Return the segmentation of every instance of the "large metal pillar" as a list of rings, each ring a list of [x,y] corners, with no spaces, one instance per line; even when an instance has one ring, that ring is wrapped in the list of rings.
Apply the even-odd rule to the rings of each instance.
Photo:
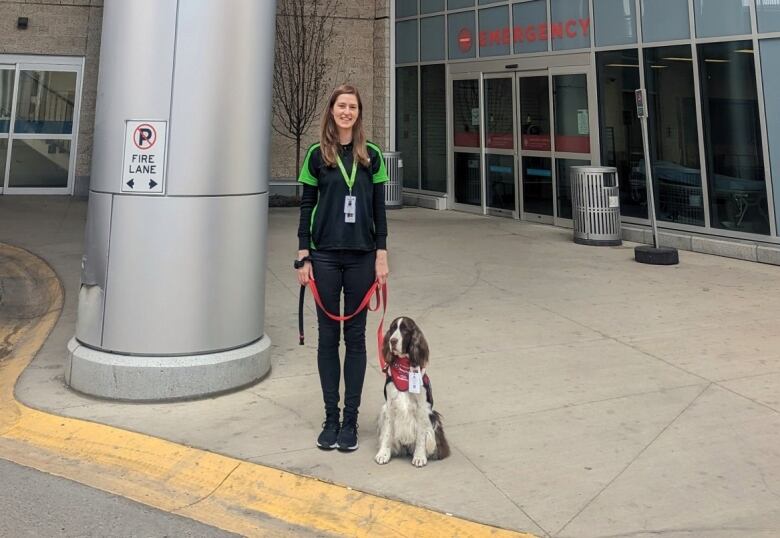
[[[258,381],[270,368],[270,341],[264,333],[265,278],[272,79],[276,0],[105,0],[89,206],[76,336],[70,341],[66,383],[80,392],[111,399],[158,400],[200,397],[233,389]]]

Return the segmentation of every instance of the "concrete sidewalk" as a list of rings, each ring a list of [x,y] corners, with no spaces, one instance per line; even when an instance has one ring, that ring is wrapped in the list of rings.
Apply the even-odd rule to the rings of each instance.
[[[376,415],[381,404],[383,381],[369,337],[369,363],[361,415],[361,450],[351,455],[313,449],[323,414],[315,360],[316,328],[311,301],[307,315],[307,346],[297,346],[297,286],[291,266],[298,212],[290,209],[272,209],[270,219],[266,330],[273,342],[271,375],[260,384],[241,392],[202,401],[155,405],[121,404],[98,401],[75,394],[62,385],[65,344],[74,333],[86,203],[71,198],[0,197],[0,241],[28,248],[54,265],[66,288],[65,312],[37,359],[18,382],[17,397],[29,405],[59,414],[105,423],[239,458],[316,477],[483,522],[542,535],[582,537],[593,536],[778,536],[780,530],[780,271],[778,267],[684,252],[678,267],[646,267],[635,263],[630,245],[618,249],[574,245],[567,230],[500,219],[418,209],[390,212],[390,315],[412,315],[423,328],[432,348],[431,372],[438,410],[443,413],[453,456],[419,471],[400,458],[381,468],[374,463]],[[371,315],[368,332],[371,336],[379,317]]]

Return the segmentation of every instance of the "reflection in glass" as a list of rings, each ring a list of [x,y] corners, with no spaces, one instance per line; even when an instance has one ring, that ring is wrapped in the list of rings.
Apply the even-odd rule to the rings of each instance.
[[[401,153],[404,165],[403,180],[404,187],[419,189],[418,181],[419,177],[418,160],[418,95],[417,66],[411,67],[401,67],[396,69],[396,146]]]
[[[8,138],[0,138],[0,188],[2,188],[4,181],[5,175],[8,144]]]
[[[445,60],[445,19],[443,15],[420,19],[420,61],[425,62],[441,60]]]
[[[747,34],[751,33],[750,9],[749,4],[746,0],[695,0],[694,6],[696,30],[697,37],[715,37],[731,35]]]
[[[763,153],[756,85],[755,67],[751,40],[699,45],[699,63],[709,190],[711,223],[713,227],[750,233],[769,234],[766,182],[763,160]]]
[[[558,194],[557,200],[558,202],[558,218],[571,219],[572,215],[571,171],[571,167],[576,166],[587,166],[591,164],[589,160],[561,159],[556,159],[556,179]]]
[[[763,32],[780,31],[780,1],[776,0],[756,0],[756,6],[758,27],[758,31]]]
[[[462,147],[480,147],[480,120],[479,97],[479,88],[478,79],[453,81],[453,113],[454,145]]]
[[[9,181],[9,187],[26,188],[32,187],[39,188],[66,188],[68,184],[68,175],[71,144],[70,140],[42,139],[17,139],[13,142]]]
[[[514,149],[512,89],[512,79],[508,78],[485,79],[486,133],[486,147],[496,149]]]
[[[636,43],[637,39],[636,30],[635,1],[630,0],[594,0],[595,30],[595,46],[604,46]]]
[[[0,133],[9,133],[10,121],[12,113],[12,106],[14,87],[14,82],[15,70],[4,69],[0,71]]]
[[[641,0],[642,28],[642,38],[644,42],[658,42],[685,39],[690,36],[688,0]]]
[[[521,123],[520,127],[521,133],[521,146],[523,150],[532,151],[551,151],[550,124],[549,89],[548,77],[543,76],[523,77],[519,79],[519,98]]]
[[[14,131],[20,133],[71,134],[73,127],[73,119],[76,90],[76,72],[39,71],[23,70],[20,74],[17,114]]]
[[[442,97],[445,93],[446,88],[445,69],[443,64],[421,66],[421,150],[422,158],[421,189],[445,193],[447,176],[446,165],[447,145],[446,134],[446,102]]]
[[[591,29],[588,0],[551,0],[551,23],[549,33],[552,40],[553,50],[564,50],[590,47],[590,33]]]
[[[523,205],[525,213],[529,213],[553,216],[553,200],[552,177],[551,159],[538,157],[522,157],[523,177]]]
[[[547,22],[547,9],[546,0],[532,0],[526,2],[516,3],[512,5],[514,23],[513,32],[514,52],[517,54],[521,53],[544,52],[548,50],[549,39],[540,39],[543,32],[549,32]]]
[[[396,24],[396,61],[398,64],[418,62],[418,21],[414,19],[398,22]]]
[[[553,77],[554,90],[555,138],[555,152],[590,153],[589,112],[588,108],[587,81],[586,75],[582,74],[558,75]]]
[[[649,120],[648,124],[656,216],[658,220],[700,226],[704,225],[704,203],[702,195],[697,121],[694,95],[692,58],[690,45],[645,49],[645,78],[648,97]],[[644,158],[633,168],[630,180],[632,192],[639,192],[646,184]]]
[[[510,53],[510,46],[512,42],[512,37],[510,29],[508,6],[500,6],[493,8],[479,10],[479,53],[480,57],[485,57],[502,55],[506,55]]]
[[[632,170],[638,167],[643,157],[643,147],[640,121],[636,114],[634,91],[640,86],[639,60],[637,49],[602,52],[596,53],[599,100],[601,157],[603,165],[616,167],[618,171],[621,215],[639,218],[647,218],[646,188],[643,181],[630,181]]]
[[[481,206],[481,193],[480,158],[479,154],[465,153],[456,153],[454,155],[454,186],[455,202],[462,204]]]
[[[513,211],[515,207],[514,155],[498,155],[492,154],[486,156],[487,162],[487,204],[489,207]]]

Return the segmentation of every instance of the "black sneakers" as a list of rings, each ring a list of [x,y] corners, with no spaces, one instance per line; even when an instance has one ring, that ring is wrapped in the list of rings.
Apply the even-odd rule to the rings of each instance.
[[[331,450],[339,446],[337,441],[339,436],[340,430],[338,418],[332,419],[329,416],[323,424],[323,429],[317,440],[317,445],[320,449],[327,450]]]
[[[358,426],[356,418],[348,417],[343,420],[337,440],[337,447],[339,451],[346,452],[355,451],[358,447]]]

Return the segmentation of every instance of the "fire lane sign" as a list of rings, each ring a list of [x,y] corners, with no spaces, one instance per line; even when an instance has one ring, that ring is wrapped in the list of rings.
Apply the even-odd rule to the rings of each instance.
[[[126,128],[123,167],[121,179],[121,193],[162,195],[165,191],[165,154],[167,131],[167,121],[135,121],[127,120]]]

